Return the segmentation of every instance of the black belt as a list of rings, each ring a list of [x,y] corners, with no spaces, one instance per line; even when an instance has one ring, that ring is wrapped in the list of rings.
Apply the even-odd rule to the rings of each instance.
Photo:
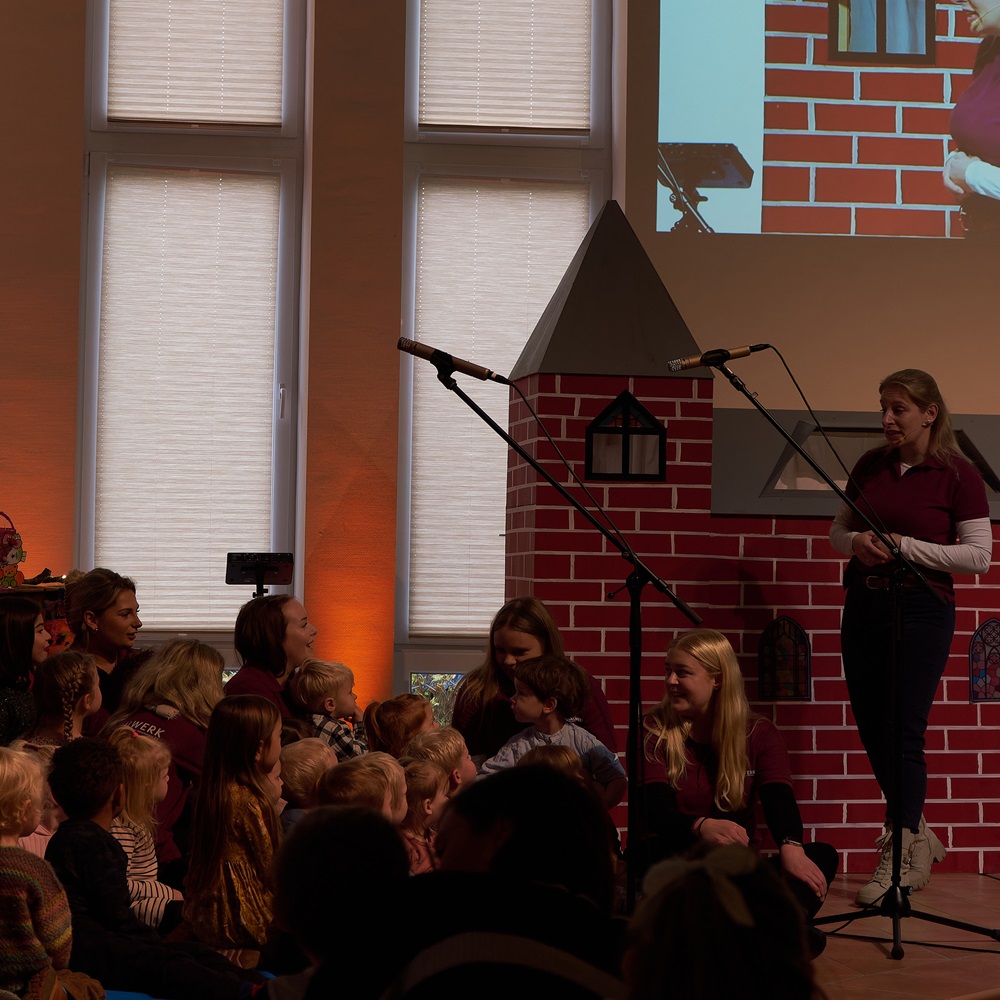
[[[870,575],[862,578],[862,582],[865,587],[870,590],[887,590],[891,589],[893,585],[893,581],[891,577],[879,575]],[[901,582],[901,586],[909,588],[917,587],[919,584],[917,580],[908,577]]]

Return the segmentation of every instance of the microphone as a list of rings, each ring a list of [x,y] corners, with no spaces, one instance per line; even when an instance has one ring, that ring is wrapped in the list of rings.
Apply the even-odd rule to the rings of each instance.
[[[401,337],[397,344],[397,349],[432,362],[436,365],[440,362],[445,364],[457,372],[485,381],[489,380],[507,385],[511,384],[507,378],[491,370],[477,364],[453,357],[445,352],[433,348],[427,345]]]
[[[699,355],[676,359],[668,362],[668,371],[675,372],[704,366],[711,367],[723,364],[730,360],[745,357],[751,354],[770,348],[770,344],[754,344],[729,350],[723,349],[717,349]]]

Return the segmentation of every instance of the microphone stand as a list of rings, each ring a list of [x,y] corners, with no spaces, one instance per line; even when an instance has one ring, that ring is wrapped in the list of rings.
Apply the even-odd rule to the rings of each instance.
[[[910,917],[984,935],[1000,942],[1000,929],[992,929],[936,915],[913,910],[910,904],[908,887],[901,886],[902,831],[902,766],[903,752],[900,699],[899,694],[903,681],[903,655],[904,649],[902,591],[907,574],[917,579],[920,585],[942,602],[946,599],[928,582],[923,574],[910,560],[906,559],[892,542],[826,473],[746,387],[744,383],[723,361],[709,364],[726,377],[736,390],[755,407],[833,491],[873,532],[893,555],[897,565],[891,574],[893,621],[890,694],[892,703],[893,757],[891,776],[892,799],[891,810],[893,860],[891,882],[877,909],[874,905],[858,910],[812,919],[811,924],[846,923],[875,916],[888,916],[892,922],[892,958],[898,960],[904,957],[901,936],[901,919]]]
[[[699,625],[703,620],[641,561],[635,553],[617,537],[586,508],[534,458],[460,388],[453,377],[454,367],[450,356],[442,352],[436,352],[429,360],[436,366],[438,380],[448,389],[453,392],[586,519],[632,566],[624,584],[630,599],[629,636],[630,669],[629,680],[629,709],[626,760],[629,789],[627,808],[628,848],[632,847],[632,834],[638,831],[638,797],[635,793],[641,754],[642,707],[640,682],[642,650],[641,593],[648,583],[669,598],[693,625]],[[626,859],[626,905],[629,913],[634,908],[637,874],[637,850],[628,849]],[[621,588],[607,595],[611,600],[620,592]]]

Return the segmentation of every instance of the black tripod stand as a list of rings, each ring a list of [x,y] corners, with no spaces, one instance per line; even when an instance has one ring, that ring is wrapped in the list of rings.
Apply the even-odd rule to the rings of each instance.
[[[893,745],[890,785],[890,821],[892,825],[893,862],[890,887],[881,898],[880,905],[812,920],[813,925],[841,923],[877,916],[887,916],[892,920],[893,940],[891,955],[896,960],[903,958],[901,922],[903,918],[911,917],[987,936],[1000,941],[1000,929],[991,929],[941,916],[914,911],[909,903],[908,888],[901,885],[903,831],[901,799],[903,746],[900,692],[903,684],[904,640],[903,615],[903,589],[907,583],[925,588],[939,600],[946,600],[926,579],[917,567],[903,557],[898,548],[844,492],[778,422],[725,364],[721,362],[713,365],[759,411],[821,478],[879,539],[897,562],[892,577],[892,645],[890,686]]]

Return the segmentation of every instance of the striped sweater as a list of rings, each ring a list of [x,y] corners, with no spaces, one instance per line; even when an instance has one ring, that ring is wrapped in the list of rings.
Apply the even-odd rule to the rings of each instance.
[[[21,994],[32,976],[50,965],[57,969],[67,968],[72,943],[70,910],[66,894],[48,863],[20,847],[0,847],[0,987]]]
[[[110,831],[127,855],[127,881],[133,915],[142,923],[151,928],[158,928],[162,920],[166,904],[175,897],[175,890],[158,880],[158,865],[153,838],[147,830],[120,815],[113,821]]]

